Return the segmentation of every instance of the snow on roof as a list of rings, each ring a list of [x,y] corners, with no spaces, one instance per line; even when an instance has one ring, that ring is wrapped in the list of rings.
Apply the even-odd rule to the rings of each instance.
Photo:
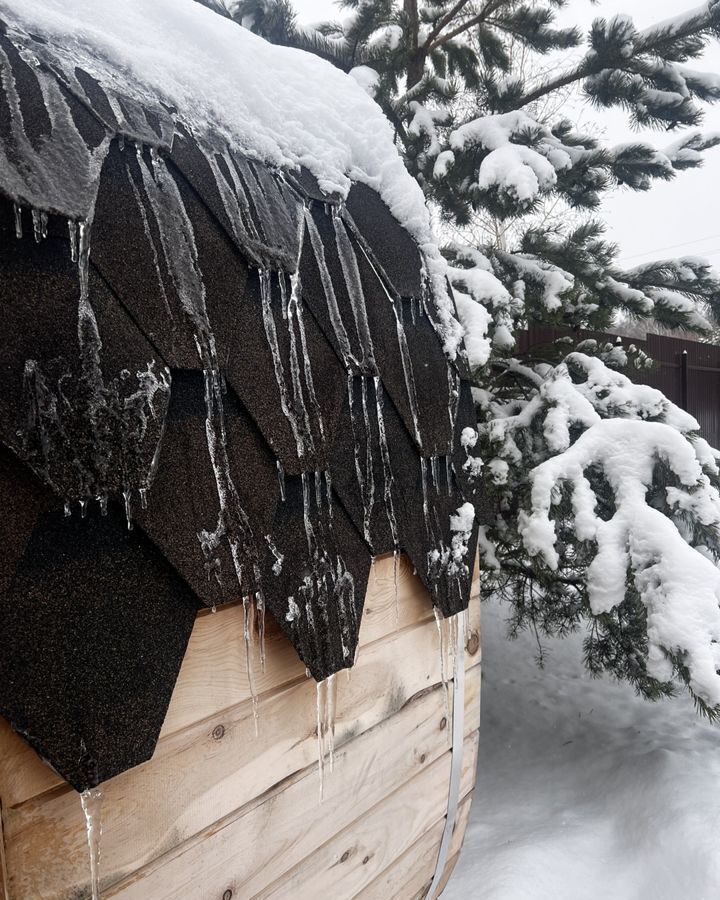
[[[198,607],[238,601],[254,606],[261,624],[269,611],[318,681],[353,663],[373,554],[406,552],[443,617],[468,606],[474,534],[472,507],[480,461],[469,434],[476,421],[466,361],[453,365],[441,349],[433,300],[451,304],[419,189],[402,166],[381,113],[354,80],[311,57],[269,45],[190,1],[72,2],[72,15],[55,0],[0,0],[0,98],[0,224],[10,242],[0,290],[6,336],[0,389],[0,462],[16,474],[0,479],[0,503],[11,521],[1,577],[22,564],[28,576],[3,589],[2,629],[19,636],[0,656],[0,713],[32,736],[32,744],[80,790],[150,757]],[[417,243],[399,223],[404,211],[416,237],[426,236],[425,270],[438,278],[429,291]],[[86,652],[71,654],[79,615]],[[156,599],[147,615],[126,615],[150,596]],[[309,165],[327,190],[347,193],[345,204],[321,191]],[[65,564],[67,548],[81,545],[81,559]],[[133,682],[133,661],[142,660],[142,685]],[[61,690],[70,681],[82,685],[80,693]],[[13,515],[20,501],[28,515]]]
[[[392,128],[376,103],[354,79],[314,55],[292,48],[275,46],[192,0],[122,0],[72,0],[0,0],[0,16],[25,32],[43,37],[71,72],[78,65],[94,76],[107,91],[118,91],[144,105],[156,106],[159,100],[176,110],[177,120],[196,135],[216,134],[237,150],[273,166],[288,168],[307,167],[325,193],[346,196],[353,180],[377,190],[397,220],[414,236],[422,250],[435,295],[445,349],[453,359],[463,333],[446,292],[444,263],[432,235],[429,215],[420,186],[408,173],[394,145]]]

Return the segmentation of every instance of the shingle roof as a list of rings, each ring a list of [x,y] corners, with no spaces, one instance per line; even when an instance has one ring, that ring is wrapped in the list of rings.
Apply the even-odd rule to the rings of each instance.
[[[152,754],[198,608],[249,598],[274,616],[318,681],[353,663],[372,553],[407,552],[443,617],[468,606],[470,541],[451,530],[450,516],[475,493],[459,434],[474,423],[472,396],[461,362],[448,362],[433,324],[434,307],[419,248],[374,191],[355,183],[345,203],[323,195],[309,171],[279,171],[228,149],[211,136],[173,128],[172,111],[109,95],[91,75],[77,68],[72,81],[48,68],[46,47],[40,68],[30,67],[5,35],[0,35],[4,93],[0,93],[0,146],[8,158],[21,158],[25,141],[75,179],[87,156],[76,151],[79,139],[96,150],[101,172],[90,236],[87,303],[82,298],[68,236],[78,232],[57,190],[32,171],[0,175],[0,254],[3,276],[0,286],[0,496],[4,554],[0,564],[0,712],[79,790],[137,764]],[[123,492],[134,527],[126,526]]]

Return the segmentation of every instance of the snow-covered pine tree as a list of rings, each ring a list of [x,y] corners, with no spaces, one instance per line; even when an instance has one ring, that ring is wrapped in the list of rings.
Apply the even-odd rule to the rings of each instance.
[[[626,270],[619,265],[617,248],[604,239],[599,211],[604,194],[619,188],[641,191],[702,163],[703,152],[720,143],[720,136],[698,132],[703,104],[720,99],[720,79],[687,66],[720,31],[720,0],[640,32],[627,15],[596,19],[588,35],[556,24],[556,15],[568,0],[341,0],[342,20],[309,29],[300,26],[289,0],[244,0],[226,3],[233,18],[271,41],[307,49],[350,73],[376,99],[395,128],[398,149],[438,217],[455,297],[477,383],[478,430],[465,438],[482,449],[483,467],[468,459],[494,509],[481,534],[487,580],[513,604],[513,626],[558,635],[589,621],[585,650],[588,669],[627,679],[648,699],[670,694],[684,682],[703,713],[720,716],[720,456],[699,436],[697,423],[653,388],[634,384],[625,372],[649,362],[634,350],[577,339],[558,342],[536,356],[516,357],[516,331],[534,323],[606,331],[620,315],[648,318],[669,326],[710,333],[720,313],[720,282],[707,263],[696,258],[664,260]],[[560,115],[568,91],[588,107],[621,107],[632,126],[655,128],[656,138],[611,146]],[[569,213],[566,228],[541,215],[548,203]]]

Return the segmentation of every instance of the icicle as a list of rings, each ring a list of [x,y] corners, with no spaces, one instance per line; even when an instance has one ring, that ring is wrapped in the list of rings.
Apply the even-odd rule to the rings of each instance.
[[[325,733],[324,731],[325,723],[325,712],[327,705],[327,679],[316,683],[316,719],[318,750],[319,795],[320,804],[324,798]]]
[[[82,519],[86,518],[88,502],[87,498],[84,498],[79,501],[81,516]]]
[[[336,718],[337,696],[337,681],[335,673],[328,677],[327,681],[328,683],[326,715],[326,729],[325,727],[330,766],[330,771],[334,771],[335,753],[334,745],[335,739]]]
[[[83,220],[78,223],[78,232],[79,236],[78,245],[78,268],[80,284],[81,300],[87,301],[89,284],[89,266],[90,244],[90,224],[87,220]]]
[[[87,843],[90,861],[90,880],[92,900],[100,900],[99,874],[100,852],[100,843],[102,831],[102,809],[103,793],[99,787],[84,790],[80,796],[80,798],[86,824]]]
[[[367,309],[355,252],[340,214],[336,209],[333,215],[333,219],[337,249],[354,318],[358,342],[362,352],[362,363],[363,371],[374,375],[377,371],[374,355],[373,343],[368,320]]]
[[[15,231],[16,239],[22,239],[23,234],[22,221],[22,208],[16,203],[13,204],[14,212],[14,219]]]
[[[430,461],[431,463],[431,470],[433,485],[436,493],[439,494],[440,492],[439,475],[438,456],[432,456]]]
[[[452,492],[452,482],[451,461],[451,457],[449,452],[445,457],[446,479],[447,496],[450,496]]]
[[[328,511],[328,521],[331,535],[333,531],[333,510],[332,487],[332,482],[330,470],[325,470],[324,475],[326,490],[326,495]]]
[[[261,243],[261,239],[251,213],[249,201],[233,159],[226,153],[220,156],[226,166],[221,170],[218,160],[218,155],[213,153],[205,153],[206,159],[213,173],[218,191],[237,243],[244,249]],[[228,176],[232,183],[228,183]]]
[[[296,273],[291,276],[291,295],[289,303],[289,316],[294,315],[298,325],[303,361],[305,380],[311,405],[318,424],[321,437],[324,442],[324,424],[321,409],[316,395],[310,355],[307,340],[303,316],[303,308],[300,296],[300,288],[299,275]]]
[[[423,499],[423,513],[426,531],[430,535],[430,524],[428,500],[427,475],[427,461],[422,455],[420,459],[422,491]]]
[[[449,424],[449,446],[448,453],[452,453],[452,443],[460,400],[459,375],[450,364],[447,368],[448,392],[449,402],[448,406]]]
[[[169,303],[163,278],[161,274],[157,249],[151,232],[147,214],[138,189],[135,183],[135,179],[128,164],[126,163],[127,180],[131,186],[142,221],[147,245],[151,248],[153,260],[153,267],[156,277],[160,295],[162,299],[166,314],[171,325],[171,346],[174,347],[175,320]],[[142,151],[138,146],[138,158],[142,161]]]
[[[361,377],[361,393],[366,446],[365,473],[366,496],[363,501],[364,513],[364,528],[366,539],[371,545],[370,534],[371,518],[374,505],[375,488],[374,483],[373,446],[368,409],[367,392],[367,378]]]
[[[322,473],[318,470],[314,472],[315,490],[315,500],[318,511],[322,510]]]
[[[40,243],[42,239],[42,228],[41,215],[40,211],[33,209],[32,212],[32,216],[34,239],[36,243]]]
[[[138,491],[141,503],[141,508],[146,511],[148,507],[147,495],[148,491],[146,487],[139,487]]]
[[[259,640],[261,669],[264,674],[266,662],[265,641],[265,604],[263,596],[261,592],[256,592],[256,605],[257,627]]]
[[[288,315],[289,299],[285,277],[285,273],[282,271],[278,271],[281,301],[281,313],[283,321],[287,321]],[[292,277],[291,279],[291,294],[292,292]]]
[[[255,736],[258,737],[259,731],[258,700],[255,688],[252,661],[252,635],[253,631],[251,621],[253,606],[249,596],[243,596],[242,600],[243,604],[243,632],[246,657],[246,669],[252,702]]]
[[[339,309],[330,274],[327,267],[322,241],[316,225],[309,211],[305,208],[305,220],[313,249],[327,303],[329,317],[337,340],[346,370],[352,366],[359,367],[359,363],[352,352],[346,330]]]
[[[312,447],[312,439],[307,423],[300,421],[296,411],[297,407],[304,408],[301,397],[296,396],[300,390],[297,359],[291,361],[291,375],[296,395],[294,403],[291,399],[285,375],[271,303],[271,275],[269,270],[259,270],[263,322],[267,340],[271,353],[276,381],[278,387],[281,409],[291,428],[299,457],[303,458]]]
[[[127,489],[123,490],[124,506],[128,530],[133,530],[133,526],[131,514],[131,491]]]
[[[379,438],[383,468],[384,490],[384,505],[391,531],[394,549],[397,550],[399,545],[398,530],[392,495],[392,488],[394,484],[384,418],[384,405],[382,384],[379,376],[375,376],[374,381]]]
[[[77,253],[78,249],[77,244],[77,224],[72,219],[68,219],[68,223],[69,241],[70,245],[71,261],[75,264],[77,261]]]
[[[326,679],[316,684],[316,713],[318,744],[318,768],[320,779],[320,803],[324,796],[324,783],[325,761],[327,756],[331,773],[334,768],[334,750],[335,724],[337,700],[337,684],[336,675],[332,674]]]
[[[416,310],[416,305],[415,298],[411,297],[410,301],[411,321],[414,327],[417,325]]]
[[[275,576],[279,576],[281,574],[284,561],[284,555],[280,553],[272,539],[271,535],[267,534],[265,537],[266,542],[276,561],[273,563],[272,570]]]
[[[293,390],[293,407],[295,415],[302,418],[298,423],[298,428],[302,428],[307,447],[308,453],[314,453],[315,449],[308,410],[306,404],[300,374],[301,370],[299,361],[296,334],[290,317],[287,321],[289,344],[290,371]],[[304,355],[304,372],[309,384],[314,386],[310,369],[310,356]],[[281,287],[281,293],[286,294],[285,275],[281,272],[277,274]],[[297,306],[297,295],[293,299],[293,310]]]
[[[64,515],[66,518],[71,516],[72,515],[71,504],[69,500],[66,500],[64,504]]]
[[[417,398],[411,359],[408,348],[406,336],[403,324],[396,305],[388,295],[393,305],[396,323],[396,328],[407,393],[412,415],[416,440],[420,448],[422,448],[422,441],[420,431]]]
[[[348,397],[351,427],[353,437],[355,470],[363,509],[363,531],[366,542],[372,549],[372,544],[370,532],[370,525],[371,509],[368,504],[368,492],[361,459],[361,450],[359,434],[359,427],[356,421],[353,398],[354,390],[354,379],[351,373],[348,373]],[[369,436],[365,435],[368,442]]]
[[[399,589],[399,553],[396,548],[393,552],[393,566],[394,588],[395,607],[396,615],[396,624],[399,628],[400,620]]]
[[[445,694],[446,711],[449,721],[449,712],[450,708],[449,695],[449,687],[447,673],[446,657],[447,647],[447,621],[442,616],[438,607],[434,605],[433,609],[439,638],[440,660],[440,667],[441,681]]]
[[[285,488],[285,479],[284,470],[282,464],[278,458],[277,463],[277,470],[281,499],[284,503],[286,497]]]

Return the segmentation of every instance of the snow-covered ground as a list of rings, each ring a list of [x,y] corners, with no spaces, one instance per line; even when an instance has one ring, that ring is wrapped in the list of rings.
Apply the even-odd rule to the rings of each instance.
[[[699,719],[687,695],[653,705],[635,696],[631,688],[607,679],[593,680],[582,669],[580,636],[544,642],[549,651],[544,672],[534,664],[535,643],[528,633],[511,643],[505,639],[504,609],[494,600],[483,605],[483,674],[481,739],[477,789],[461,860],[442,900],[717,900],[720,896],[720,728]]]

